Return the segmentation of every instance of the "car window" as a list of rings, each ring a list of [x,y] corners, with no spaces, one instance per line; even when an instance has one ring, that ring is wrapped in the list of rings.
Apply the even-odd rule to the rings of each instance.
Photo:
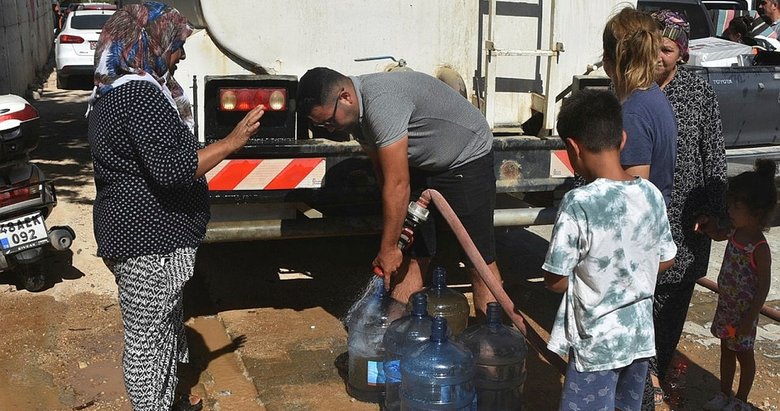
[[[71,28],[84,30],[101,29],[105,23],[111,16],[109,13],[105,15],[85,15],[73,16],[71,23]]]
[[[748,10],[748,4],[747,0],[703,0],[702,2],[708,10]]]
[[[662,9],[670,9],[681,13],[688,18],[691,28],[691,39],[695,39],[709,37],[709,28],[706,13],[703,13],[699,4],[676,4],[669,2],[663,2],[643,1],[639,7],[641,9],[649,12],[653,12]]]

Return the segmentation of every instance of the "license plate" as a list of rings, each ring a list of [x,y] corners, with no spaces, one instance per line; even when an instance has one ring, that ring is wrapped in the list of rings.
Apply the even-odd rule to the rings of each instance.
[[[97,45],[97,41],[89,41],[90,49],[91,50],[95,50]]]
[[[27,215],[10,220],[7,220],[0,223],[0,248],[4,254],[11,254],[20,251],[38,246],[49,242],[47,231],[44,220],[40,212]]]

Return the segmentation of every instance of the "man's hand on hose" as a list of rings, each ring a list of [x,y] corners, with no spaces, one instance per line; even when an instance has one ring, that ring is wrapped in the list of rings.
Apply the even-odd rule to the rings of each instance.
[[[390,290],[391,277],[397,272],[403,260],[403,255],[401,251],[397,246],[393,245],[392,247],[382,248],[372,263],[374,267],[381,269],[381,276],[383,276],[386,290]],[[374,271],[379,275],[378,269]]]

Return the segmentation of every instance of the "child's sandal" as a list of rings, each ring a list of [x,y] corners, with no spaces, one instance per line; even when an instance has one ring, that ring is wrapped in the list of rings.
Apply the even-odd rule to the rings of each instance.
[[[660,387],[653,387],[653,391],[654,403],[655,405],[659,405],[663,404],[665,395],[663,389]]]

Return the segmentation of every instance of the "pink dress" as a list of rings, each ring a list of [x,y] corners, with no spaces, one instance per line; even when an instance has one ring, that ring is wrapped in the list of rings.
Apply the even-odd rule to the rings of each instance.
[[[758,320],[755,320],[749,335],[736,335],[736,331],[743,316],[747,315],[751,304],[756,295],[758,283],[758,275],[753,253],[758,245],[766,243],[765,239],[754,244],[741,245],[733,237],[729,237],[718,279],[719,294],[718,303],[711,329],[713,335],[726,341],[727,347],[734,351],[746,351],[753,348]]]

